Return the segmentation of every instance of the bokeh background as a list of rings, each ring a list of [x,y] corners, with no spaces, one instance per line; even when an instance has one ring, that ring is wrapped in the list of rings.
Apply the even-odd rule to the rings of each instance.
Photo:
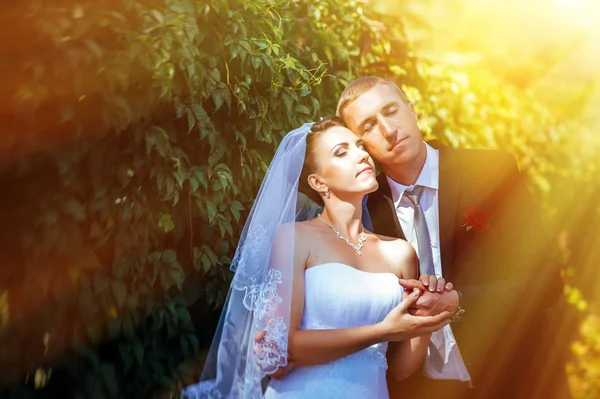
[[[415,104],[422,133],[452,146],[505,149],[514,154],[545,214],[552,237],[543,250],[556,251],[564,286],[561,301],[550,312],[555,321],[556,346],[552,357],[567,373],[572,398],[600,398],[600,309],[596,287],[600,281],[600,183],[599,170],[600,84],[600,4],[594,0],[419,0],[348,0],[109,0],[51,1],[27,0],[0,4],[0,355],[0,398],[158,398],[177,397],[180,389],[198,378],[231,277],[228,267],[248,210],[269,162],[284,133],[303,123],[334,112],[337,99],[347,82],[366,73],[396,80]]]

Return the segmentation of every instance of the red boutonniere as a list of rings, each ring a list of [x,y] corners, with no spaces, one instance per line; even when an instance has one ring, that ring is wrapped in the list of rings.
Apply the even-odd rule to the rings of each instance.
[[[465,222],[462,226],[466,227],[467,232],[472,229],[476,231],[479,230],[484,230],[489,228],[488,219],[488,214],[483,210],[472,206],[468,206],[464,214]]]

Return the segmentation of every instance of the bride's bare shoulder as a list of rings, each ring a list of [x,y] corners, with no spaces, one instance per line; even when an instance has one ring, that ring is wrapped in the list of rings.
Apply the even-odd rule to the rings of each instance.
[[[385,246],[392,247],[397,251],[406,252],[410,252],[414,248],[406,240],[395,237],[390,237],[378,234],[372,233],[381,244]]]
[[[287,223],[280,226],[277,232],[277,235],[285,235],[294,234],[296,240],[301,239],[307,238],[319,231],[319,226],[312,220],[307,220],[309,221],[293,222]]]
[[[312,219],[310,220],[303,221],[297,222],[295,222],[295,231],[299,234],[311,234],[316,232],[319,231],[321,226],[317,223],[316,224],[317,219]]]
[[[418,257],[412,245],[405,240],[393,237],[389,237],[375,234],[376,238],[380,245],[382,250],[381,252],[392,269],[395,274],[402,278],[416,278],[418,266]]]

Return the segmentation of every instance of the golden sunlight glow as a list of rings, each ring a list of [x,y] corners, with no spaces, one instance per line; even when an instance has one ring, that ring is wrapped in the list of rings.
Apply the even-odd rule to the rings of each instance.
[[[535,98],[550,109],[554,118],[580,126],[580,131],[573,134],[571,143],[578,158],[572,172],[584,174],[584,164],[594,164],[586,183],[569,177],[557,184],[566,187],[551,194],[557,210],[553,216],[556,229],[562,232],[558,243],[547,243],[548,249],[558,245],[565,257],[563,273],[565,299],[568,309],[559,315],[556,348],[567,347],[569,359],[566,368],[572,397],[577,399],[595,397],[600,394],[600,294],[596,286],[599,278],[600,232],[596,226],[600,209],[597,198],[600,143],[600,56],[600,0],[489,0],[484,2],[475,0],[424,0],[417,2],[404,2],[403,7],[397,7],[396,0],[373,0],[379,9],[407,20],[407,32],[418,55],[429,58],[441,66],[451,65],[474,82],[485,84],[490,80],[533,94]],[[545,371],[541,371],[540,381],[531,382],[541,386]]]

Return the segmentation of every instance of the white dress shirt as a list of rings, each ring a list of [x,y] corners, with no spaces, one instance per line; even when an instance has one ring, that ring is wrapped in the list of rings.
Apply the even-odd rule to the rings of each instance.
[[[414,225],[414,209],[410,200],[403,195],[405,191],[409,191],[418,185],[424,187],[420,199],[420,203],[424,212],[431,241],[431,247],[435,273],[437,277],[442,277],[442,269],[440,252],[438,191],[439,187],[439,152],[426,144],[427,151],[426,162],[414,186],[406,186],[398,183],[386,176],[392,195],[398,219],[408,242],[414,247],[418,255],[419,252],[416,233]],[[433,333],[431,339],[444,359],[444,365],[440,373],[431,364],[429,349],[423,367],[424,374],[428,377],[434,379],[454,379],[464,381],[471,381],[470,377],[459,350],[450,325],[448,325]]]

